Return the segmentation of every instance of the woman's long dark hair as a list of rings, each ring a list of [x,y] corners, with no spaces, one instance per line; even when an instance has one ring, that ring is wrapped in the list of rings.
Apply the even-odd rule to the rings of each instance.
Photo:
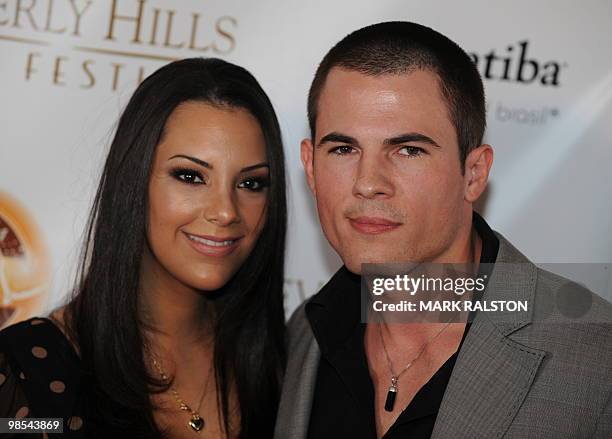
[[[284,160],[279,124],[270,101],[254,77],[246,69],[218,59],[193,58],[170,63],[149,76],[135,91],[120,118],[95,197],[85,235],[85,244],[73,296],[67,308],[67,328],[79,348],[83,369],[90,387],[89,415],[91,421],[105,431],[120,431],[134,438],[161,434],[153,420],[150,398],[151,385],[160,382],[146,372],[144,353],[145,340],[138,305],[140,262],[145,248],[148,211],[147,191],[154,153],[168,117],[179,104],[188,101],[199,101],[222,107],[246,109],[258,120],[265,138],[270,177],[266,223],[254,248],[242,266],[214,300],[215,328],[214,364],[223,423],[227,432],[230,388],[234,389],[239,405],[241,438],[272,437],[285,358],[283,294],[284,254],[287,221]]]

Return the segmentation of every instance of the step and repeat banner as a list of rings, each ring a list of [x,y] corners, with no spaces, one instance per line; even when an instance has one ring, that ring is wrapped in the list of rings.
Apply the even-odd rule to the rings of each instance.
[[[317,64],[332,45],[353,30],[379,21],[408,20],[431,26],[458,42],[472,57],[485,82],[488,110],[486,141],[494,146],[496,156],[489,186],[477,208],[489,222],[536,263],[599,263],[584,271],[568,264],[569,275],[607,297],[612,279],[612,211],[612,31],[612,1],[518,1],[501,3],[485,1],[375,0],[0,0],[0,326],[48,311],[65,299],[73,278],[87,215],[118,116],[138,82],[171,60],[195,56],[218,57],[243,65],[256,76],[276,106],[283,132],[288,164],[290,219],[285,290],[287,313],[318,289],[341,264],[322,234],[299,160],[299,141],[307,136],[306,95]]]

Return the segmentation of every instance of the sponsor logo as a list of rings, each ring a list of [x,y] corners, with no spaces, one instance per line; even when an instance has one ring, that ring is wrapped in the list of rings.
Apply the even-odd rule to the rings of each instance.
[[[0,329],[9,325],[28,318],[41,312],[48,294],[49,282],[49,267],[47,251],[42,242],[41,234],[35,225],[30,214],[14,199],[4,193],[0,192]]]
[[[529,53],[529,40],[518,41],[517,45],[511,45],[506,48],[505,53],[500,53],[494,49],[484,54],[480,54],[473,52],[469,54],[484,79],[489,80],[506,81],[521,84],[538,84],[542,86],[553,87],[559,87],[561,84],[561,74],[568,64],[557,61],[541,61]]]
[[[223,56],[232,52],[236,46],[235,32],[239,23],[233,16],[213,13],[201,5],[199,10],[174,9],[167,4],[175,6],[183,2],[166,2],[163,7],[158,0],[7,0],[0,2],[0,44],[16,44],[26,49],[21,60],[21,64],[11,67],[26,81],[61,87],[66,86],[87,90],[99,86],[112,91],[125,86],[135,86],[151,73],[165,63],[182,58],[198,56]],[[209,2],[209,6],[218,8],[220,4]]]

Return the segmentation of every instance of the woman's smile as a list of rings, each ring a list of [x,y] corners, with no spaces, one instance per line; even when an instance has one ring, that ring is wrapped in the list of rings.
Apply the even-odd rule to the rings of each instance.
[[[242,236],[232,237],[225,237],[221,238],[212,236],[196,235],[185,232],[183,232],[188,239],[192,247],[197,251],[206,255],[218,257],[219,256],[225,256],[231,254],[238,246]]]

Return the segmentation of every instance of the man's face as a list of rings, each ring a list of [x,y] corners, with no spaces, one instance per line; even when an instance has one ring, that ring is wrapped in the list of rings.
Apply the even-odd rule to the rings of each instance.
[[[471,204],[465,197],[470,175],[462,175],[456,130],[450,119],[446,103],[440,92],[437,77],[433,72],[419,70],[406,74],[371,76],[339,68],[332,68],[320,95],[315,139],[302,141],[302,157],[309,185],[315,195],[320,221],[325,235],[350,271],[360,273],[362,263],[445,261],[452,256],[455,242],[471,220]]]

